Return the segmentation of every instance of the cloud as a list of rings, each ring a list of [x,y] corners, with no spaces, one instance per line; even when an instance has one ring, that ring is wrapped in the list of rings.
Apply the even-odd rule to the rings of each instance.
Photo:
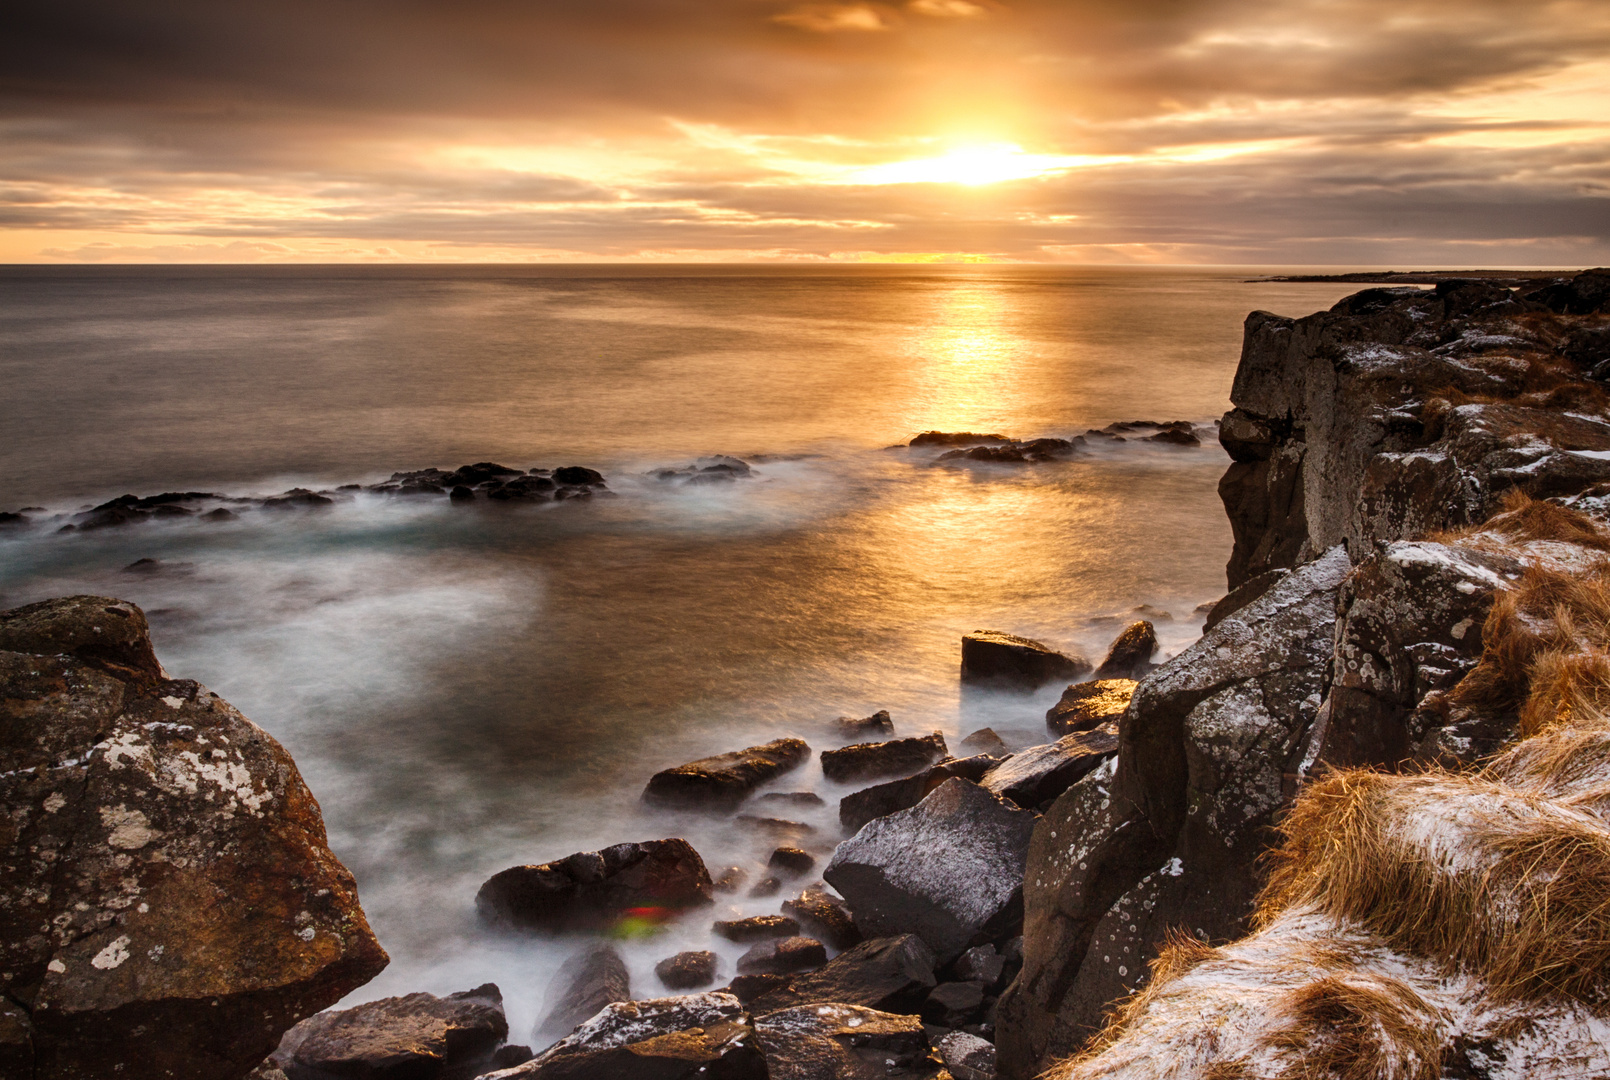
[[[987,9],[980,5],[966,0],[913,0],[906,6],[910,12],[935,18],[978,18],[987,14]]]
[[[887,16],[872,6],[865,4],[819,4],[805,4],[774,16],[772,21],[819,33],[830,33],[844,31],[874,32],[888,30],[892,25]]]

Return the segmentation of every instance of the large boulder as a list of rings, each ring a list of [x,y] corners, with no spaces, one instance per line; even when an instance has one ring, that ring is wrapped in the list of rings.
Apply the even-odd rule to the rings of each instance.
[[[782,738],[763,745],[701,759],[654,774],[642,795],[647,803],[666,806],[729,809],[736,806],[764,783],[802,764],[809,759],[810,748],[804,741],[793,738]]]
[[[755,1035],[765,1061],[767,1080],[857,1080],[864,1077],[892,1080],[950,1080],[943,1059],[931,1048],[924,1026],[918,1017],[894,1015],[854,1005],[836,1003],[783,1009],[757,1018],[754,1023]]]
[[[1119,743],[1117,723],[1109,723],[1093,730],[1070,734],[1053,743],[1024,749],[986,772],[979,781],[980,786],[1027,809],[1039,810],[1049,804],[1081,778],[1117,752]]]
[[[328,1077],[362,1077],[366,1080],[433,1080],[451,1070],[458,1075],[469,1075],[492,1066],[492,1055],[509,1033],[500,994],[496,985],[489,984],[442,998],[424,992],[373,1001],[345,1010],[321,1013],[306,1020],[288,1032],[285,1041],[295,1049],[275,1059],[289,1080],[324,1080]]]
[[[328,849],[321,813],[288,754],[275,740],[197,682],[169,678],[155,659],[144,614],[134,605],[108,597],[74,596],[0,613],[0,971],[8,1004],[22,1007],[0,1019],[0,1060],[28,1061],[25,1075],[41,1080],[82,1077],[238,1079],[275,1049],[283,1032],[372,978],[387,962],[360,909],[353,878]]]
[[[908,773],[924,768],[948,756],[945,740],[938,731],[926,736],[914,737],[871,743],[861,743],[821,752],[820,759],[823,773],[828,779],[842,782]]]
[[[931,947],[943,963],[956,958],[978,938],[1006,929],[1019,912],[1024,868],[1036,816],[965,780],[952,778],[911,809],[874,820],[852,838],[839,845],[823,876],[848,902],[863,933],[881,936],[915,932]]]
[[[819,970],[789,977],[750,1002],[757,1014],[804,1004],[831,1002],[859,1005],[890,1012],[914,1012],[936,984],[934,969],[937,961],[932,950],[915,934],[865,941],[834,958]]]
[[[1072,679],[1091,671],[1091,664],[1082,657],[1065,655],[1038,641],[1000,631],[978,630],[962,637],[961,676],[962,682],[1030,690],[1059,679]]]
[[[632,1000],[629,972],[617,951],[608,944],[596,944],[569,957],[550,980],[546,995],[548,1010],[534,1033],[541,1038],[551,1039],[563,1036],[610,1004]]]
[[[1063,693],[1059,701],[1046,714],[1047,727],[1057,737],[1088,730],[1119,719],[1127,708],[1138,683],[1135,679],[1123,678],[1119,679],[1102,679],[1070,685]]]
[[[496,926],[540,930],[597,929],[610,926],[629,909],[652,909],[665,915],[713,902],[713,884],[702,860],[686,839],[672,839],[620,844],[595,852],[580,852],[550,863],[510,867],[487,880],[476,894],[476,907],[484,919]]]
[[[1142,682],[1120,724],[1118,758],[1075,783],[1051,806],[1034,831],[1024,882],[1024,967],[997,1007],[997,1042],[1006,1076],[1032,1077],[1054,1056],[1071,1053],[1099,1028],[1108,1005],[1141,985],[1148,961],[1171,932],[1181,927],[1209,940],[1244,934],[1259,881],[1257,863],[1276,815],[1289,797],[1308,753],[1330,666],[1337,597],[1350,565],[1341,547],[1291,573]]]

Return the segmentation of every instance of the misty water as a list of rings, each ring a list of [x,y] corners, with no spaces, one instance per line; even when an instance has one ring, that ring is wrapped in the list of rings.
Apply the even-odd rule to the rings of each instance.
[[[1348,285],[1247,283],[1251,270],[977,268],[503,268],[5,269],[0,277],[0,510],[32,505],[63,515],[120,494],[188,490],[252,494],[382,480],[394,470],[494,461],[517,467],[583,465],[602,470],[617,497],[526,506],[354,494],[321,511],[244,511],[235,522],[172,520],[74,534],[47,527],[0,532],[0,608],[80,591],[119,596],[145,607],[165,667],[219,692],[286,745],[323,808],[333,849],[356,875],[365,909],[393,964],[347,1003],[422,989],[442,994],[495,980],[508,998],[512,1041],[528,1040],[553,971],[577,940],[494,936],[477,925],[472,897],[492,872],[620,842],[685,835],[713,869],[739,864],[756,880],[774,841],[723,819],[645,809],[637,797],[654,770],[788,734],[827,749],[832,719],[889,709],[900,735],[940,730],[950,741],[988,725],[1019,746],[1047,741],[1043,716],[1061,687],[1026,695],[960,692],[959,637],[974,628],[1004,629],[1094,656],[1144,607],[1170,655],[1198,636],[1201,605],[1222,595],[1230,538],[1215,489],[1228,459],[1211,439],[1196,449],[1125,441],[1062,463],[958,466],[896,445],[929,428],[1064,437],[1129,418],[1211,423],[1226,407],[1246,312],[1308,313],[1352,291]],[[709,939],[709,920],[778,910],[743,893],[622,946],[639,997],[662,994],[652,964],[683,948],[715,948],[729,977],[742,947]],[[756,478],[723,486],[667,486],[650,473],[716,453],[752,462]],[[828,805],[807,815],[820,865],[838,838],[835,786],[811,764],[768,788],[818,791]],[[124,570],[139,558],[160,560],[154,574]]]

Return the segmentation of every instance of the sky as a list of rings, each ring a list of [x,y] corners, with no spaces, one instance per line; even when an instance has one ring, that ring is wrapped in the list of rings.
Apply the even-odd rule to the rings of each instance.
[[[1586,266],[1610,263],[1610,0],[460,0],[12,0],[0,39],[0,262],[855,261],[1323,265],[1364,267]]]

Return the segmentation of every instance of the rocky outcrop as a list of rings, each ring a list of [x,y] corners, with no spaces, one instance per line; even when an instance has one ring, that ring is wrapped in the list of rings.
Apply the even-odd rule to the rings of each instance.
[[[432,1080],[449,1074],[466,1077],[493,1067],[493,1054],[509,1033],[498,986],[488,984],[442,998],[424,992],[374,1001],[345,1010],[321,1013],[302,1022],[286,1034],[282,1050],[273,1060],[290,1080],[324,1080],[328,1077],[363,1077],[367,1080]]]
[[[800,739],[784,738],[763,745],[701,759],[654,774],[643,793],[644,801],[656,805],[683,807],[728,809],[736,806],[764,783],[803,764],[810,756],[810,747]]]
[[[597,929],[608,927],[628,909],[656,909],[668,913],[713,902],[712,882],[702,860],[686,839],[674,839],[618,844],[598,852],[580,852],[550,863],[511,867],[493,876],[479,889],[474,902],[483,919],[496,926],[536,930]]]
[[[372,978],[388,961],[362,915],[352,877],[328,849],[320,811],[290,757],[275,740],[197,682],[169,678],[154,656],[144,614],[134,605],[107,597],[75,596],[0,613],[0,967],[5,1011],[0,1017],[0,1060],[27,1063],[19,1074],[43,1080],[113,1076],[238,1079],[275,1049],[283,1032]]]
[[[1000,631],[977,630],[962,638],[961,678],[963,682],[1011,688],[1033,689],[1055,680],[1076,678],[1092,670],[1090,663],[1082,657],[1065,655],[1038,641]]]

